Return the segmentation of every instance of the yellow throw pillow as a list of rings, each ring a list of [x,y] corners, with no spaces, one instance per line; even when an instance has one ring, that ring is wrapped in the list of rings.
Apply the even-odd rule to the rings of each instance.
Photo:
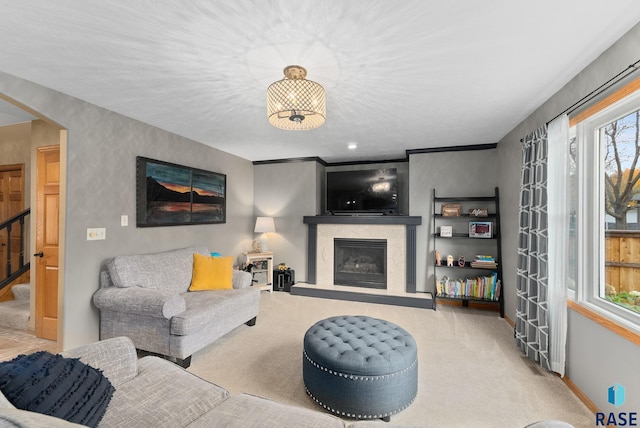
[[[233,263],[233,257],[212,257],[194,253],[193,275],[189,291],[219,290],[224,289],[232,289]]]

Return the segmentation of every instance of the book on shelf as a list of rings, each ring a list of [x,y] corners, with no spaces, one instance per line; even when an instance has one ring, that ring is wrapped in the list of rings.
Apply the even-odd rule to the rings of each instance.
[[[499,300],[501,289],[501,282],[497,277],[497,272],[493,272],[487,276],[482,276],[465,278],[451,279],[446,276],[440,279],[436,278],[436,289],[437,297],[463,298],[469,298],[495,301]]]

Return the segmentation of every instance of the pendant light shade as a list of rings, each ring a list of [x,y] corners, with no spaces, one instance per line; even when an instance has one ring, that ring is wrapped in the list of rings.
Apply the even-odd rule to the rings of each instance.
[[[284,69],[285,78],[270,85],[267,92],[267,106],[269,123],[278,128],[286,130],[307,130],[316,128],[324,124],[326,116],[325,107],[325,90],[320,84],[306,79],[306,71],[302,66],[292,65]]]

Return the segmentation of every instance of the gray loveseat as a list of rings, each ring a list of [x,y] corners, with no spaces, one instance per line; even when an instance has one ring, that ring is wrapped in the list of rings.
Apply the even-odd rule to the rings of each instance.
[[[100,273],[100,287],[93,297],[93,302],[100,311],[100,340],[121,336],[129,337],[138,350],[169,357],[183,367],[188,367],[193,353],[207,346],[244,323],[254,326],[259,309],[260,290],[251,286],[251,275],[243,271],[233,270],[233,289],[188,292],[192,277],[194,253],[209,255],[209,251],[205,245],[152,254],[118,256],[106,262]]]

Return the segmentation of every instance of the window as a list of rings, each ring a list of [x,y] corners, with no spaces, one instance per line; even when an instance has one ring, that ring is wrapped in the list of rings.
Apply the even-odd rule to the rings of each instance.
[[[572,120],[569,163],[570,209],[569,223],[570,227],[568,271],[570,280],[568,286],[576,300],[597,312],[640,332],[640,89],[598,110],[580,121]]]

